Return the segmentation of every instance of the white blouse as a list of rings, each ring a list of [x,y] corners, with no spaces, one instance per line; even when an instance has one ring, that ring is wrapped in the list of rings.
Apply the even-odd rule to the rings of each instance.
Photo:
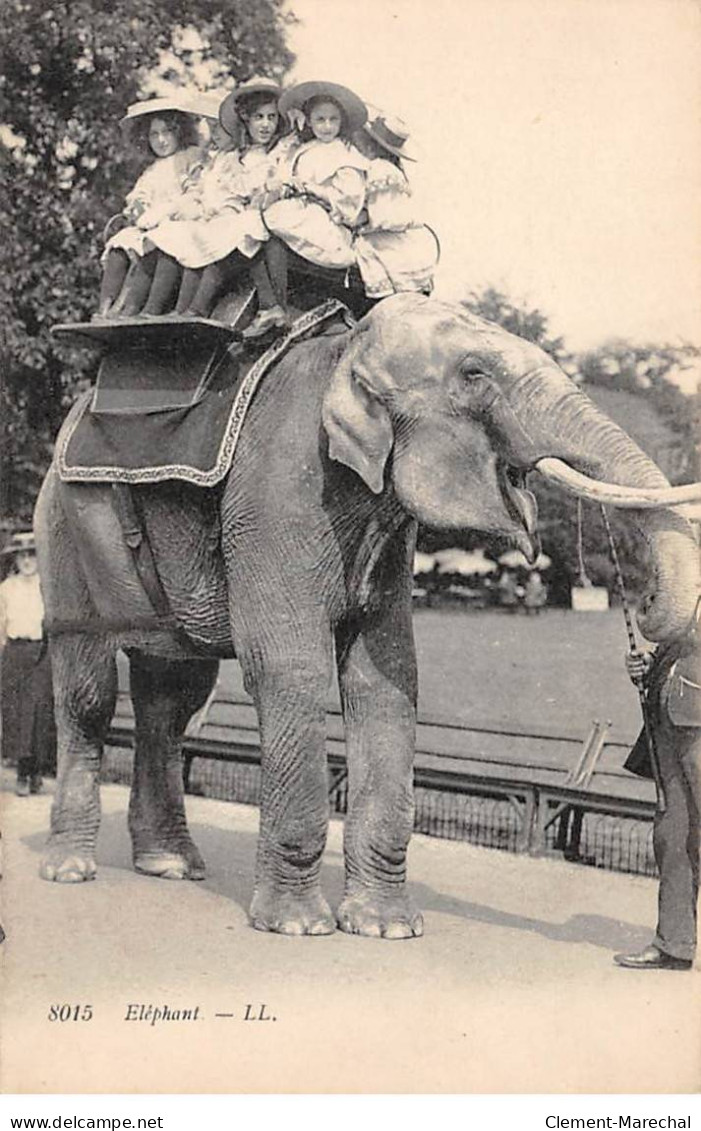
[[[36,573],[30,576],[11,575],[0,584],[0,647],[7,638],[11,640],[24,639],[36,641],[42,639],[42,623],[44,615],[44,607],[40,589],[40,576]]]

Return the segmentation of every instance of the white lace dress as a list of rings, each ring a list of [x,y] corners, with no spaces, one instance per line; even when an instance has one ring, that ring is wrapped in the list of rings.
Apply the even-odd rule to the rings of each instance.
[[[398,292],[413,291],[431,292],[433,285],[433,276],[440,250],[436,234],[427,226],[417,221],[414,214],[410,187],[404,172],[391,162],[383,159],[376,159],[371,162],[367,177],[366,203],[367,221],[357,232],[354,245],[357,264],[368,296],[378,299]]]
[[[155,246],[150,239],[150,232],[170,214],[182,197],[185,182],[192,168],[202,161],[202,150],[193,145],[168,157],[158,158],[143,172],[126,198],[123,214],[130,224],[119,231],[106,242],[102,257],[103,262],[112,250],[121,249],[133,260],[140,258]]]
[[[172,218],[160,225],[151,235],[151,239],[161,250],[175,258],[185,268],[199,269],[217,261],[237,250],[248,258],[252,258],[269,235],[262,220],[260,206],[265,186],[274,174],[279,160],[278,145],[268,152],[264,146],[254,145],[243,151],[219,151],[206,163],[198,180],[185,195],[179,212],[175,211]]]
[[[291,153],[286,165],[279,173],[283,196],[265,209],[263,216],[269,232],[279,237],[297,254],[317,265],[343,269],[354,264],[353,233],[365,203],[365,172],[370,162],[350,144],[340,139],[325,144],[315,139],[300,146]]]

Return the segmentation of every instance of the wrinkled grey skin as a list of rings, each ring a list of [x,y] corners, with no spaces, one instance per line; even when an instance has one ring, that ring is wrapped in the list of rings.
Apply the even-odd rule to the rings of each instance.
[[[196,664],[180,640],[166,633],[55,635],[52,645],[60,749],[58,782],[42,876],[72,883],[95,876],[94,848],[99,819],[98,771],[102,746],[115,701],[115,649],[128,650],[137,723],[135,773],[128,816],[136,869],[173,878],[202,878],[205,866],[186,829],[180,768],[180,742],[184,726],[211,689],[219,658],[232,655],[232,641],[259,716],[263,774],[260,831],[251,921],[258,929],[295,934],[326,934],[338,925],[347,932],[396,938],[420,935],[423,923],[406,890],[406,851],[412,827],[412,768],[417,680],[411,618],[412,560],[417,519],[434,527],[500,532],[530,554],[535,516],[530,495],[508,484],[544,456],[555,456],[596,478],[629,485],[663,486],[667,480],[627,436],[600,413],[541,350],[464,311],[417,295],[385,299],[355,330],[297,345],[263,383],[250,410],[231,474],[219,490],[207,491],[175,483],[138,488],[149,536],[174,614],[201,657]],[[136,578],[105,485],[65,485],[50,471],[38,503],[36,523],[45,600],[49,618],[134,617],[152,612]],[[653,640],[675,635],[687,626],[698,591],[698,555],[689,524],[671,512],[640,513],[652,554],[651,584],[638,616],[643,630]],[[335,917],[321,892],[318,876],[328,822],[324,705],[336,664],[347,736],[349,799],[345,831],[346,891]]]

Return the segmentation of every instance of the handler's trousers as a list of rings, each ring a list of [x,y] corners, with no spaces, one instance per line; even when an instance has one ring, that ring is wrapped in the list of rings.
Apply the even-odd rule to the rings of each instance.
[[[677,958],[693,960],[696,948],[700,858],[701,788],[701,728],[675,728],[665,717],[656,732],[656,742],[661,777],[665,792],[667,807],[665,814],[656,813],[654,824],[654,852],[660,875],[658,902],[658,922],[654,946]]]

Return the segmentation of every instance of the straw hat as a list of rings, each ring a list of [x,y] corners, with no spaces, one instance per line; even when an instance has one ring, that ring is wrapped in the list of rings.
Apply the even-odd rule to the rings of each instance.
[[[385,149],[402,159],[417,161],[418,157],[416,150],[408,143],[410,135],[407,126],[400,118],[388,115],[382,111],[369,108],[370,116],[364,127],[366,133]]]
[[[188,98],[189,112],[202,118],[210,119],[216,121],[219,116],[219,111],[223,100],[226,96],[224,92],[209,91],[205,93],[195,92]]]
[[[24,552],[29,552],[34,553],[36,549],[35,539],[32,530],[25,532],[15,532],[8,543],[1,552],[4,555],[16,554]]]
[[[277,103],[282,89],[276,81],[263,76],[257,76],[241,84],[224,98],[220,105],[218,115],[220,123],[226,132],[234,137],[241,122],[238,105],[241,99],[257,94],[269,94],[272,101]]]
[[[190,116],[202,116],[202,111],[193,107],[193,95],[186,92],[176,90],[169,97],[152,98],[134,103],[128,107],[125,116],[120,120],[120,125],[124,131],[129,131],[142,119],[147,115],[162,114],[169,112],[176,112],[186,114]]]
[[[282,114],[293,108],[302,109],[311,98],[328,98],[340,105],[345,116],[348,129],[351,133],[363,127],[367,119],[367,109],[364,102],[351,90],[339,84],[325,81],[308,81],[296,85],[285,91],[280,99],[279,108]]]

